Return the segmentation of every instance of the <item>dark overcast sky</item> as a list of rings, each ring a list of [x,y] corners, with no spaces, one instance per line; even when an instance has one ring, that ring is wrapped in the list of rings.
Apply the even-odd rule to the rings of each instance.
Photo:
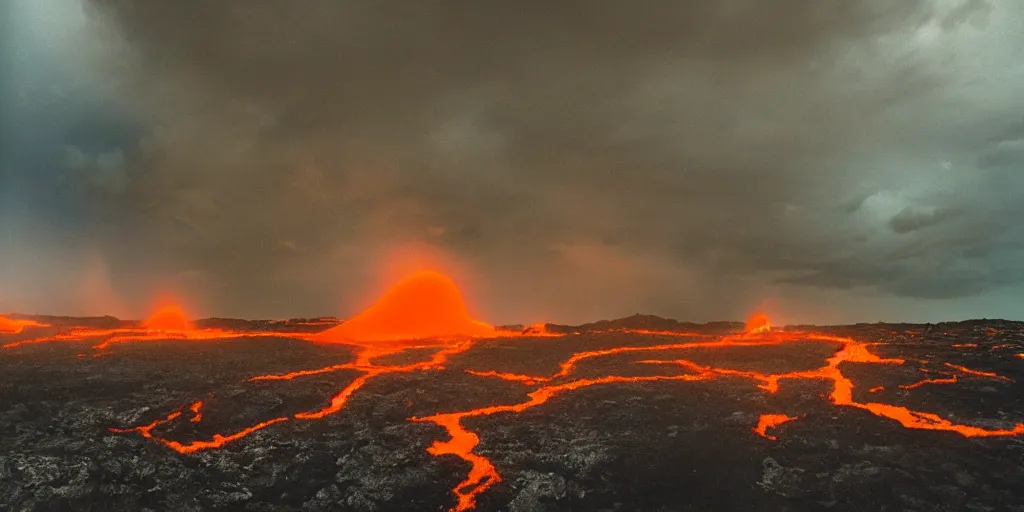
[[[384,263],[410,244],[440,255],[468,292],[479,317],[497,323],[544,320],[578,322],[642,312],[698,321],[740,318],[764,308],[781,322],[930,321],[979,317],[1024,318],[1024,99],[1024,3],[1016,0],[536,1],[259,1],[3,0],[0,58],[0,311],[140,316],[160,294],[174,294],[201,316],[277,317],[350,314],[366,301]]]

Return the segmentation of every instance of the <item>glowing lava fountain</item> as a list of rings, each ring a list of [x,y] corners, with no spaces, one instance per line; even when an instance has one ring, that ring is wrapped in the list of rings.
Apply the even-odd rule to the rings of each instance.
[[[749,334],[753,334],[766,333],[771,331],[771,324],[768,317],[762,313],[757,313],[747,320],[744,331]]]
[[[323,332],[314,338],[319,341],[360,343],[447,338],[482,337],[494,336],[496,332],[494,327],[471,318],[460,291],[452,280],[440,273],[429,271],[421,271],[408,276],[388,291],[367,309],[338,326]]]
[[[178,306],[168,306],[158,310],[141,323],[143,327],[150,330],[161,331],[189,331],[193,330],[193,326],[183,311]]]

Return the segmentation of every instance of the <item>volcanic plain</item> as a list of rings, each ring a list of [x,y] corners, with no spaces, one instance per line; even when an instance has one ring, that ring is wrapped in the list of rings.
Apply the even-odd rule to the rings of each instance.
[[[271,511],[732,511],[1024,511],[1024,323],[987,320],[923,325],[893,324],[774,328],[728,323],[693,324],[641,315],[579,326],[511,326],[474,338],[425,340],[399,345],[327,343],[318,335],[341,323],[331,318],[276,321],[209,319],[187,324],[131,322],[110,318],[10,317],[0,333],[0,509],[16,511],[195,511],[218,510]]]

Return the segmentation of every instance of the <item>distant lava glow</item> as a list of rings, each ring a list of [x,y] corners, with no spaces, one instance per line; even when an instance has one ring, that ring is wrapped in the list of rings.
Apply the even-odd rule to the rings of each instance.
[[[758,313],[748,319],[745,326],[745,332],[749,334],[753,334],[766,333],[771,331],[771,324],[766,314]]]
[[[452,280],[440,273],[429,271],[421,271],[408,276],[388,291],[366,310],[339,325],[320,334],[315,340],[330,342],[384,342],[429,339],[469,337],[493,337],[497,332],[494,327],[471,318],[460,292]]]
[[[130,342],[174,340],[200,341],[260,337],[286,337],[306,339],[311,336],[307,333],[240,331],[213,329],[197,329],[187,318],[182,309],[176,306],[167,306],[160,309],[136,326],[109,328],[101,329],[75,326],[71,327],[62,327],[59,333],[15,341],[0,345],[0,349],[12,349],[23,346],[54,342],[80,342],[94,340],[100,340],[91,347],[98,351],[103,351],[115,344]],[[34,322],[30,322],[24,326],[45,326]],[[96,352],[93,357],[107,354],[107,352]]]
[[[0,333],[9,334],[17,334],[21,332],[26,328],[31,327],[47,327],[49,325],[30,320],[12,319],[0,314]]]
[[[141,323],[143,327],[150,330],[165,331],[189,331],[194,328],[183,311],[178,306],[167,306],[160,309]]]

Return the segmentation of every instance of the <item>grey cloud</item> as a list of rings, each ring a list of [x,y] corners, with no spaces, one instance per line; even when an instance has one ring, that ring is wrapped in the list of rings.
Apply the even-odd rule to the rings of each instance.
[[[874,287],[881,293],[916,297],[981,293],[958,280],[908,275],[921,253],[896,262],[885,257],[910,242],[892,239],[892,231],[945,240],[949,220],[978,197],[922,197],[880,206],[864,202],[879,190],[930,185],[924,176],[892,178],[892,170],[919,152],[946,161],[980,161],[983,146],[950,156],[924,127],[945,111],[949,69],[935,67],[930,59],[945,62],[943,40],[987,29],[1001,19],[982,2],[966,1],[943,11],[927,0],[906,1],[558,2],[362,2],[311,0],[300,7],[283,2],[147,2],[90,0],[87,11],[98,34],[115,34],[122,47],[94,64],[146,128],[135,147],[124,146],[123,166],[105,150],[72,150],[68,176],[86,178],[85,201],[108,213],[85,236],[102,244],[112,280],[124,283],[138,274],[184,276],[215,313],[247,316],[337,314],[352,307],[386,249],[411,242],[433,245],[473,270],[486,313],[504,322],[535,314],[570,321],[642,310],[690,318],[736,318],[773,285],[839,289]],[[996,133],[1007,125],[1003,117],[968,126],[950,113],[946,133]],[[959,214],[963,225],[976,226],[985,210],[971,207]],[[935,204],[933,213],[914,210],[912,204]],[[917,38],[919,33],[938,41],[934,50]],[[1004,249],[975,259],[985,265]]]
[[[70,146],[65,149],[64,163],[69,170],[79,173],[77,177],[81,178],[85,183],[111,193],[121,193],[125,189],[127,177],[125,173],[125,153],[120,149],[94,154],[87,153],[75,146]]]
[[[1000,141],[992,148],[984,153],[978,160],[978,167],[983,168],[987,168],[1008,165],[1013,165],[1024,166],[1024,138]]]
[[[993,10],[992,4],[987,0],[968,0],[961,3],[946,14],[941,21],[941,25],[944,29],[949,30],[954,28],[963,23],[969,23],[977,27],[984,27],[988,22]]]
[[[954,218],[962,214],[961,210],[954,208],[940,208],[924,209],[917,207],[908,207],[903,209],[889,220],[888,225],[892,231],[899,234],[903,234],[927,228]]]

